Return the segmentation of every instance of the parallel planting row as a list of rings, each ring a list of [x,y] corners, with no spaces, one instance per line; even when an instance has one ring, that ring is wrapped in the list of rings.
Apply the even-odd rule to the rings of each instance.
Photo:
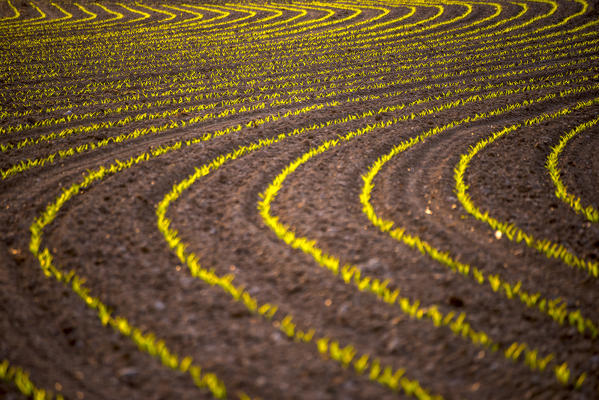
[[[599,19],[595,3],[584,0],[460,1],[222,2],[61,2],[4,0],[0,5],[0,199],[1,215],[0,276],[0,394],[42,399],[133,398],[499,398],[595,398],[599,393],[599,313],[596,306],[599,272],[599,196],[595,185],[599,167],[593,152],[599,129]]]

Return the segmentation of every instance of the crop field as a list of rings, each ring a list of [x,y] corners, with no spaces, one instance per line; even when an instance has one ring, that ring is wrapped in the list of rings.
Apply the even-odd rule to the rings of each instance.
[[[599,3],[595,0],[413,0],[263,1],[0,0],[0,399],[404,399],[599,399]]]

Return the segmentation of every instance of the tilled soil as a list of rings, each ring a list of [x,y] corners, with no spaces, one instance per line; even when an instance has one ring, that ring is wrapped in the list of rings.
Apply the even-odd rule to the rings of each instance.
[[[0,163],[0,362],[27,372],[34,385],[70,399],[198,399],[218,396],[177,368],[171,368],[99,317],[69,283],[62,283],[46,268],[32,241],[32,228],[61,196],[96,170],[146,154],[147,158],[72,193],[42,230],[40,252],[47,247],[54,267],[84,279],[83,285],[112,312],[180,357],[187,357],[222,383],[229,398],[296,399],[377,399],[437,396],[449,399],[595,399],[599,394],[599,340],[591,329],[582,329],[570,320],[581,314],[592,327],[599,323],[597,276],[566,258],[551,257],[474,217],[459,199],[455,171],[463,157],[483,139],[517,123],[521,126],[484,147],[472,159],[463,177],[471,200],[486,215],[515,226],[536,239],[559,245],[591,266],[599,261],[599,227],[557,197],[545,160],[564,134],[599,115],[597,3],[564,1],[547,2],[439,3],[180,3],[102,3],[112,14],[92,2],[37,5],[47,19],[26,2],[0,4],[0,17],[20,12],[18,18],[1,20]],[[425,312],[434,308],[453,321],[464,319],[472,330],[485,333],[495,344],[489,347],[426,316],[412,317],[399,301],[392,305],[330,270],[299,245],[289,245],[268,226],[259,209],[272,182],[281,184],[270,204],[270,215],[295,235],[344,265],[355,266],[365,276],[382,281]],[[219,276],[234,276],[233,284],[259,303],[278,306],[272,319],[251,310],[224,290],[193,275],[159,230],[157,207],[176,186],[203,166],[252,143],[262,143],[203,175],[172,199],[165,214],[188,254],[195,254],[202,268]],[[586,206],[599,207],[596,123],[571,139],[559,159],[562,182]],[[374,178],[369,201],[377,216],[456,261],[517,287],[513,295],[457,272],[430,254],[378,228],[364,211],[363,180],[374,164],[398,145],[424,133],[427,137],[388,159]],[[551,318],[545,307],[524,305],[517,290],[556,301],[568,316]],[[375,360],[420,386],[421,391],[387,383],[374,370]],[[0,396],[9,400],[33,396],[0,369]],[[285,334],[285,316],[292,316],[296,331],[314,329],[314,340],[302,341]],[[349,362],[340,361],[332,348],[332,341],[357,351]],[[360,373],[356,361],[368,354],[368,367]],[[546,357],[547,366],[539,369],[532,360]],[[201,12],[203,23],[186,21]],[[528,350],[509,356],[522,343]],[[180,143],[159,156],[155,151]],[[323,351],[317,338],[329,339]],[[541,115],[543,122],[524,123]]]

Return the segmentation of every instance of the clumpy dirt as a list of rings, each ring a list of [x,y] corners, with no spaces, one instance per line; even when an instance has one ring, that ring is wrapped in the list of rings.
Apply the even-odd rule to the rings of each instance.
[[[196,386],[189,375],[169,368],[101,321],[69,287],[45,276],[30,248],[30,226],[69,186],[81,182],[86,172],[168,145],[239,126],[238,130],[155,157],[94,182],[62,205],[55,218],[43,231],[42,245],[50,249],[55,265],[83,277],[91,294],[143,332],[151,332],[175,354],[186,356],[225,383],[228,398],[295,399],[385,399],[410,397],[402,390],[394,391],[318,352],[317,345],[290,340],[279,328],[281,317],[290,314],[299,329],[313,328],[319,337],[329,337],[404,373],[430,393],[449,399],[593,399],[599,396],[599,340],[463,276],[377,229],[366,216],[360,201],[364,173],[396,144],[434,128],[496,110],[496,114],[448,128],[390,159],[376,176],[370,202],[378,215],[459,261],[551,299],[561,298],[568,308],[599,324],[597,278],[504,237],[470,215],[456,198],[454,168],[472,145],[507,126],[595,99],[599,96],[595,24],[576,32],[566,32],[598,19],[595,3],[581,16],[579,3],[560,0],[554,13],[548,3],[529,2],[526,14],[517,3],[498,2],[503,10],[496,18],[490,4],[473,3],[470,14],[462,4],[448,2],[435,20],[439,8],[414,2],[415,15],[405,6],[371,4],[245,3],[235,6],[214,0],[194,9],[184,3],[130,5],[151,15],[145,19],[113,2],[104,6],[124,15],[121,21],[95,24],[28,23],[30,28],[19,28],[10,20],[1,20],[0,144],[6,145],[63,131],[61,138],[0,152],[0,169],[121,134],[172,124],[161,131],[64,156],[0,180],[0,359],[27,371],[34,385],[74,399],[212,399],[210,391]],[[472,202],[498,220],[512,223],[535,237],[561,244],[588,262],[599,261],[599,228],[557,198],[544,162],[563,134],[598,115],[599,102],[574,112],[517,130],[487,146],[471,162],[465,177]],[[307,160],[285,179],[270,212],[299,237],[309,238],[324,252],[356,267],[425,307],[436,305],[441,313],[465,313],[472,328],[487,333],[500,348],[494,352],[426,319],[418,320],[343,281],[316,262],[313,257],[284,243],[266,226],[257,208],[262,194],[284,168],[321,144],[410,113],[414,117],[367,132]],[[258,302],[278,305],[273,321],[251,312],[223,290],[194,277],[171,250],[157,226],[156,207],[177,184],[214,159],[252,143],[297,131],[279,142],[241,156],[196,181],[170,205],[167,214],[188,252],[194,252],[203,267],[221,276],[228,274]],[[572,139],[558,160],[564,182],[587,205],[599,206],[597,124]],[[544,372],[528,368],[524,356],[512,362],[503,353],[515,341],[554,358]],[[13,381],[0,381],[0,398],[26,399]],[[69,133],[66,129],[126,119],[132,120],[112,127]],[[205,20],[231,13],[224,19],[193,25],[181,9],[203,13]],[[564,362],[572,372],[569,384],[558,383],[553,370]],[[92,2],[79,3],[100,21],[114,18]],[[15,2],[23,20],[40,15],[26,2]],[[45,0],[38,5],[53,20],[65,15]],[[60,5],[78,20],[90,16],[71,3]],[[184,111],[184,107],[215,104],[200,111]],[[1,4],[1,16],[13,15],[8,3]],[[178,14],[168,22],[156,9]],[[277,7],[282,16],[267,21]],[[586,373],[580,389],[573,381]],[[147,116],[179,109],[165,117]],[[209,115],[201,123],[192,118]]]

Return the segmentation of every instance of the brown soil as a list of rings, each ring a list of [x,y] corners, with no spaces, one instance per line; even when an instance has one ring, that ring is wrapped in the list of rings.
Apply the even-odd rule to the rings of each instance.
[[[103,324],[70,287],[44,275],[37,258],[29,251],[30,226],[67,187],[82,180],[87,171],[172,143],[270,115],[337,100],[340,104],[283,118],[162,155],[98,181],[65,203],[43,234],[43,246],[49,247],[56,265],[84,277],[90,293],[141,330],[154,333],[176,354],[186,355],[223,381],[231,399],[240,391],[261,399],[386,399],[407,397],[405,391],[394,391],[319,353],[314,343],[299,343],[286,337],[273,322],[251,312],[225,292],[191,276],[157,229],[156,206],[175,185],[215,158],[260,139],[353,114],[431,97],[428,102],[296,135],[230,162],[193,184],[168,208],[172,226],[204,267],[222,275],[229,273],[259,302],[278,304],[278,315],[292,314],[299,327],[309,327],[405,373],[430,393],[449,399],[593,399],[599,396],[599,339],[554,321],[546,314],[497,294],[379,231],[361,210],[362,177],[373,163],[403,140],[455,120],[576,88],[590,88],[445,130],[391,159],[376,177],[371,202],[377,214],[456,259],[550,298],[562,298],[569,308],[599,324],[598,279],[524,245],[496,237],[493,228],[469,215],[455,196],[454,168],[471,146],[505,126],[598,97],[596,24],[576,33],[562,33],[598,19],[597,5],[590,1],[588,11],[559,26],[536,32],[580,11],[580,3],[559,0],[557,12],[525,26],[485,38],[465,39],[514,27],[551,10],[547,3],[530,2],[526,15],[494,27],[495,22],[513,17],[522,10],[514,3],[504,3],[500,17],[473,24],[492,15],[495,9],[475,2],[471,15],[452,22],[466,7],[448,3],[439,19],[409,28],[414,32],[358,47],[351,37],[329,34],[308,40],[308,34],[332,28],[327,25],[296,33],[273,31],[269,39],[245,37],[240,29],[228,39],[182,24],[160,37],[162,15],[144,8],[152,17],[133,26],[148,26],[148,31],[133,31],[126,24],[78,26],[14,31],[0,21],[1,74],[0,127],[108,110],[105,114],[0,135],[1,145],[74,127],[250,96],[245,89],[293,81],[299,85],[263,90],[291,101],[108,145],[8,176],[0,182],[0,359],[25,369],[36,386],[59,392],[69,399],[183,399],[212,398],[209,391],[196,387],[189,375],[164,367],[160,361],[139,350],[131,340]],[[598,103],[534,126],[525,126],[487,146],[473,160],[465,175],[473,203],[497,219],[513,223],[530,234],[562,244],[583,260],[599,261],[599,228],[557,198],[544,161],[565,132],[599,115]],[[287,165],[326,141],[389,118],[508,88],[516,91],[436,112],[367,133],[310,159],[286,179],[270,211],[299,236],[313,239],[323,251],[361,268],[364,274],[391,281],[390,286],[425,307],[436,304],[443,313],[465,312],[472,327],[488,333],[501,347],[494,352],[431,322],[413,318],[334,276],[308,255],[283,243],[264,223],[257,209],[261,194]],[[565,185],[588,204],[599,206],[598,124],[573,138],[559,160]],[[4,171],[24,160],[170,121],[185,121],[209,111],[194,111],[77,134],[0,153],[0,168]],[[532,371],[522,359],[510,361],[502,353],[514,341],[556,356],[545,371]],[[190,95],[175,90],[202,87],[189,96],[209,92],[214,98],[192,98],[181,104],[158,104],[149,109],[113,112],[118,107]],[[552,370],[565,361],[575,377],[587,373],[581,388],[558,383]],[[366,7],[361,15],[340,25],[361,28],[382,11]],[[273,29],[326,16],[325,4],[317,4],[302,17]],[[399,23],[409,24],[434,16],[438,10],[418,4],[416,14]],[[12,382],[0,382],[0,398],[25,398]],[[376,23],[398,19],[409,11],[404,7],[387,7],[391,11]],[[26,2],[15,2],[24,19],[38,14]],[[38,3],[53,19],[62,16],[48,1]],[[79,3],[105,20],[111,17],[92,3]],[[106,4],[129,20],[139,17],[115,4]],[[273,13],[258,9],[249,26]],[[87,17],[76,6],[62,5],[77,18]],[[333,20],[350,16],[353,11],[336,8]],[[3,2],[0,16],[10,16],[12,10]],[[231,106],[220,103],[212,111],[215,115]],[[473,89],[434,99],[449,90]],[[348,103],[348,97],[380,96]],[[230,9],[232,20],[248,14]],[[478,26],[489,29],[459,37]],[[244,49],[244,58],[231,55],[236,48]],[[464,42],[436,43],[437,37]],[[193,70],[204,79],[184,77]],[[280,19],[299,14],[287,9]],[[499,50],[480,51],[485,46],[500,46]],[[222,77],[214,74],[220,67],[228,70]],[[205,19],[219,14],[205,10]],[[357,92],[339,93],[355,86]],[[543,45],[559,39],[563,44]]]

